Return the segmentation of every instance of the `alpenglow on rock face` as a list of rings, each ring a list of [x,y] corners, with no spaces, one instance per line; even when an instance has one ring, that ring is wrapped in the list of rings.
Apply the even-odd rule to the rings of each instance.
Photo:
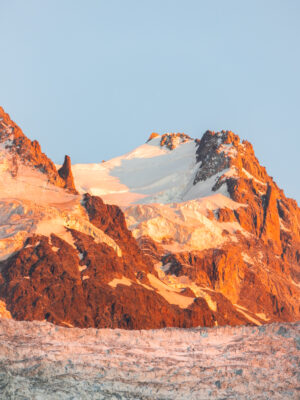
[[[257,160],[251,145],[230,131],[214,132],[208,131],[199,139],[193,139],[184,134],[152,134],[147,143],[120,157],[97,164],[79,164],[72,166],[68,156],[59,171],[43,152],[37,142],[31,142],[1,108],[0,116],[0,314],[20,320],[45,320],[64,326],[136,329],[252,324],[260,325],[277,321],[295,321],[299,319],[300,291],[300,211],[296,202],[287,198]]]
[[[1,106],[0,109],[0,156],[1,170],[2,172],[6,171],[14,177],[21,176],[27,174],[29,169],[33,169],[36,176],[41,175],[42,174],[48,178],[48,181],[56,186],[70,189],[74,192],[74,185],[71,181],[72,178],[67,174],[59,174],[53,162],[42,152],[38,140],[31,141],[25,136],[20,128],[12,121],[7,113],[6,114]],[[68,162],[68,155],[65,161],[65,163]]]

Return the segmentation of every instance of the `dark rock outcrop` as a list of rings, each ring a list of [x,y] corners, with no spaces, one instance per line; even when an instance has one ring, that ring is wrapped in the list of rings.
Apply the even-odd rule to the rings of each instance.
[[[166,133],[161,136],[160,146],[163,147],[165,146],[166,147],[170,150],[171,150],[175,149],[178,145],[192,140],[189,136],[183,133]]]
[[[78,194],[78,193],[75,187],[74,180],[71,168],[71,161],[69,156],[67,155],[66,155],[62,166],[58,171],[59,176],[65,181],[65,188],[69,190],[67,191],[74,193],[74,194]]]

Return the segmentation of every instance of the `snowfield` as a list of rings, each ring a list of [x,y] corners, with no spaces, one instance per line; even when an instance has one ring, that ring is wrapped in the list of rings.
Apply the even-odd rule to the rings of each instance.
[[[105,202],[125,207],[131,204],[149,204],[154,203],[167,204],[177,202],[182,202],[209,196],[220,192],[224,197],[228,196],[227,189],[223,186],[216,192],[212,192],[212,188],[220,176],[226,173],[235,173],[230,170],[221,172],[203,182],[193,185],[195,175],[200,166],[196,159],[196,143],[192,140],[181,144],[172,151],[160,146],[161,137],[158,137],[124,155],[99,164],[76,164],[72,166],[76,189],[81,193],[87,192],[102,197]]]
[[[230,199],[226,185],[221,186],[217,191],[211,190],[221,176],[235,176],[237,172],[234,168],[224,170],[194,185],[195,175],[200,166],[196,159],[196,152],[197,146],[194,140],[190,140],[184,143],[179,143],[177,147],[172,150],[160,145],[161,137],[159,136],[140,146],[126,154],[108,161],[97,164],[76,164],[72,166],[76,186],[81,194],[87,192],[102,197],[104,201],[110,204],[116,204],[123,209],[128,227],[133,233],[134,237],[149,236],[155,241],[159,243],[165,240],[172,240],[171,244],[162,246],[168,251],[175,252],[208,249],[214,247],[219,247],[229,240],[234,241],[237,232],[245,233],[238,224],[226,223],[220,223],[209,217],[208,212],[216,212],[221,208],[227,208],[233,210],[246,206]],[[235,156],[234,149],[224,144],[219,150]],[[223,234],[224,229],[230,234],[226,238]]]
[[[200,165],[196,163],[196,143],[192,140],[181,144],[172,151],[160,145],[160,136],[124,155],[100,164],[79,164],[72,166],[76,185],[81,195],[77,196],[49,183],[47,176],[39,171],[23,164],[18,165],[18,173],[14,178],[11,174],[12,164],[12,157],[5,144],[0,144],[0,170],[1,174],[0,187],[0,260],[4,260],[17,251],[21,249],[27,237],[33,234],[40,234],[49,236],[52,232],[74,246],[73,240],[66,228],[72,228],[93,236],[96,241],[108,243],[120,256],[120,250],[114,241],[89,223],[85,210],[81,204],[82,194],[86,192],[102,197],[105,202],[117,204],[123,208],[127,223],[136,238],[147,235],[158,242],[172,238],[172,244],[164,245],[166,251],[202,250],[216,246],[220,246],[227,240],[233,240],[237,231],[242,231],[238,224],[226,223],[219,223],[208,218],[208,211],[212,212],[225,207],[234,210],[244,205],[235,202],[228,197],[227,189],[223,186],[216,193],[211,190],[216,181],[225,171],[193,186],[195,174]],[[226,239],[223,234],[224,229],[230,234]]]
[[[64,328],[44,322],[18,322],[7,319],[0,319],[0,392],[3,399],[183,399],[299,399],[299,383],[300,323],[284,324],[274,324],[257,327],[237,327],[181,329],[173,328],[145,331],[127,331],[121,330]]]

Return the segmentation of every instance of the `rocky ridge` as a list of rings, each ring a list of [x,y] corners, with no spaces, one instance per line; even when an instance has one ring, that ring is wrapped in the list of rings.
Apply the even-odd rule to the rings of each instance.
[[[59,176],[63,179],[65,183],[64,188],[65,188],[70,192],[75,193],[73,194],[78,194],[78,193],[75,187],[74,180],[71,168],[71,161],[69,156],[67,155],[66,155],[62,166],[58,171]]]
[[[189,136],[183,133],[166,133],[161,136],[160,145],[161,147],[165,146],[166,147],[170,150],[174,150],[178,145],[185,143],[192,140]]]
[[[207,131],[200,142],[197,151],[197,161],[201,162],[201,166],[195,176],[194,184],[211,176],[221,171],[225,171],[217,181],[212,189],[216,191],[223,185],[225,185],[232,200],[241,204],[245,203],[246,207],[241,207],[231,212],[227,210],[219,210],[218,219],[224,221],[229,220],[238,222],[244,229],[258,238],[284,260],[288,259],[297,265],[299,261],[300,223],[300,210],[295,200],[286,198],[284,193],[267,173],[265,168],[260,165],[255,155],[252,145],[246,141],[241,142],[238,136],[229,131],[224,131],[217,133]],[[231,169],[228,175],[225,169]]]
[[[170,244],[174,243],[174,237],[165,238],[159,242],[166,248],[158,251],[148,245],[148,250],[153,257],[160,258],[166,280],[178,283],[184,279],[188,279],[209,292],[211,297],[221,292],[238,310],[254,320],[259,316],[266,322],[283,320],[290,321],[299,319],[300,227],[300,209],[295,201],[286,197],[256,158],[252,145],[246,141],[241,142],[239,137],[230,131],[215,132],[207,131],[200,140],[196,139],[196,158],[198,168],[194,176],[193,185],[197,186],[203,182],[211,181],[211,191],[217,193],[222,189],[237,204],[236,208],[223,206],[217,206],[206,210],[206,217],[220,225],[224,226],[223,235],[229,238],[216,248],[212,245],[202,251],[195,250],[177,251],[172,252]],[[234,223],[243,229],[235,233],[235,240],[229,233],[224,225]],[[143,206],[131,206],[126,212],[129,223],[137,222],[132,217],[134,208]],[[142,245],[148,241],[147,236],[139,238]],[[148,211],[143,210],[138,212],[144,215]],[[137,235],[143,231],[135,229]]]
[[[153,132],[149,137],[147,141],[147,143],[156,138],[160,138],[160,145],[161,147],[165,147],[170,150],[174,150],[178,145],[194,140],[191,137],[183,133],[166,133],[162,135],[160,135],[157,133]]]
[[[5,163],[2,162],[2,172],[5,168],[13,177],[17,177],[20,166],[27,166],[34,169],[42,174],[46,175],[50,183],[58,187],[65,188],[71,192],[75,193],[75,188],[73,178],[70,172],[70,158],[66,156],[64,165],[61,169],[59,174],[54,164],[41,150],[40,143],[36,140],[30,141],[24,134],[18,125],[12,121],[9,115],[0,106],[0,144],[2,148],[7,154],[1,157]]]
[[[3,214],[1,247],[7,245],[12,229],[19,235],[20,245],[0,262],[0,297],[2,314],[21,320],[45,320],[64,326],[146,329],[173,326],[181,327],[252,324],[259,325],[276,321],[294,321],[299,319],[300,279],[300,215],[297,203],[284,195],[257,160],[252,147],[247,141],[241,143],[238,136],[229,131],[206,132],[201,140],[194,140],[183,134],[170,134],[149,137],[148,155],[153,153],[153,141],[159,145],[158,159],[174,154],[194,155],[195,161],[188,183],[191,193],[195,189],[209,186],[211,196],[174,204],[144,204],[129,206],[123,212],[118,206],[104,203],[99,197],[88,194],[77,194],[68,156],[59,171],[40,150],[39,145],[33,144],[3,112],[1,143],[5,148],[5,160],[17,159],[16,165],[25,165],[39,171],[52,186],[47,186],[47,197],[52,192],[53,200],[42,201],[45,190],[44,186],[36,187],[40,192],[32,198],[11,196],[10,191],[3,191],[0,204]],[[189,241],[189,246],[177,247],[182,237]],[[19,168],[13,175],[17,176],[23,171]],[[126,160],[135,160],[131,154]],[[144,159],[138,158],[139,165]],[[154,164],[150,158],[151,169]]]
[[[225,185],[232,200],[242,204],[246,204],[248,208],[241,208],[231,213],[219,215],[223,219],[237,220],[243,228],[257,236],[272,247],[279,254],[285,254],[290,246],[291,235],[298,243],[300,238],[300,212],[296,202],[285,197],[284,193],[267,173],[265,168],[261,166],[255,155],[252,145],[246,141],[241,142],[238,136],[229,131],[215,132],[207,131],[199,142],[197,150],[197,162],[201,163],[194,180],[194,185],[215,175],[219,172],[223,172],[212,188],[213,192]],[[300,250],[296,246],[294,258],[296,260],[296,252]],[[293,232],[289,236],[287,232]]]

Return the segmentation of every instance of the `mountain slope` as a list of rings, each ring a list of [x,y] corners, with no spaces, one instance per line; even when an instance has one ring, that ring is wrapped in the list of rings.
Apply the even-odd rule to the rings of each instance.
[[[197,142],[185,135],[182,137],[174,135],[173,141],[167,142],[163,139],[169,138],[169,134],[162,137],[158,136],[129,153],[100,164],[79,164],[72,166],[77,189],[81,192],[88,192],[100,196],[106,201],[110,203],[116,202],[126,206],[133,203],[169,203],[189,200],[209,195],[212,188],[209,181],[206,185],[198,185],[196,191],[193,183],[195,174],[199,166],[196,159]]]
[[[126,155],[98,165],[91,166],[92,173],[84,174],[89,169],[88,165],[74,165],[74,175],[79,188],[83,180],[90,191],[98,192],[97,178],[100,182],[118,177],[118,186],[100,185],[104,197],[109,201],[118,199],[124,210],[128,226],[141,245],[160,264],[158,268],[162,281],[172,286],[193,289],[196,297],[200,290],[212,294],[221,293],[227,297],[238,311],[254,321],[259,315],[265,321],[281,319],[293,320],[299,318],[300,212],[296,202],[286,197],[256,158],[251,144],[246,141],[241,142],[238,136],[229,131],[215,132],[207,131],[201,139],[194,140],[182,134],[155,135],[144,145]]]
[[[45,320],[67,326],[138,329],[171,326],[179,327],[251,324],[262,324],[274,321],[291,321],[299,319],[299,238],[300,214],[296,202],[286,198],[256,159],[251,145],[246,142],[240,143],[239,138],[231,132],[206,132],[201,140],[194,140],[183,134],[152,135],[148,142],[127,155],[99,164],[74,166],[72,175],[70,159],[66,157],[64,164],[59,170],[41,151],[39,145],[30,141],[1,109],[0,134],[1,151],[0,232],[0,299],[1,313],[22,320]],[[106,201],[122,206],[123,211],[116,205],[104,203],[97,195],[101,195]]]
[[[6,172],[6,177],[22,178],[29,174],[32,179],[43,180],[48,179],[48,182],[58,187],[65,188],[72,192],[76,192],[72,176],[65,165],[64,172],[58,171],[52,161],[42,152],[39,144],[36,140],[31,141],[25,136],[20,128],[12,121],[7,113],[0,106],[0,161],[2,177]],[[69,158],[66,155],[65,164],[68,163]]]

